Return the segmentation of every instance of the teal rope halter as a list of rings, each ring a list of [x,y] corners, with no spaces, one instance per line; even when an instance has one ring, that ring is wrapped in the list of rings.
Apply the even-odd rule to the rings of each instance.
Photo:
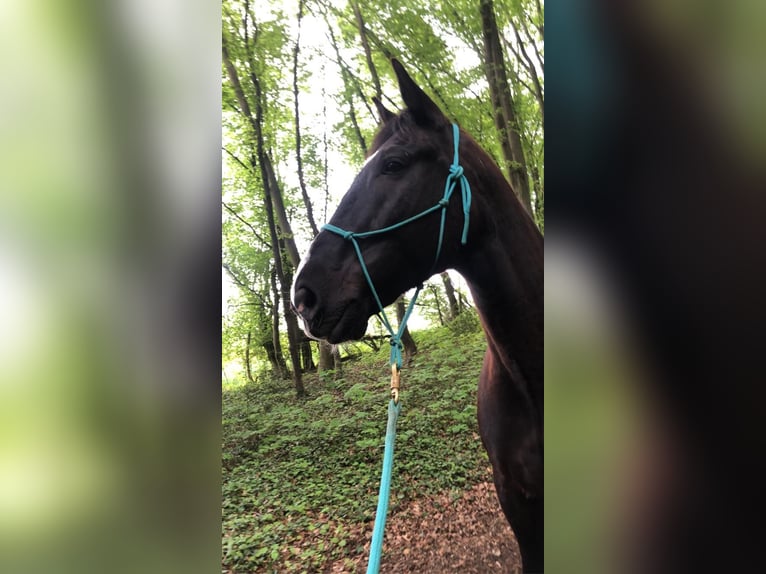
[[[352,243],[361,267],[362,271],[380,311],[381,319],[390,336],[391,351],[390,364],[395,365],[401,370],[402,362],[402,348],[401,337],[414,307],[415,302],[423,286],[418,286],[404,315],[398,330],[394,331],[386,315],[379,296],[371,278],[360,249],[358,239],[363,239],[389,232],[404,226],[436,211],[441,209],[441,216],[438,240],[433,266],[437,263],[441,253],[446,219],[446,212],[449,201],[458,183],[460,183],[464,221],[461,239],[461,244],[466,245],[469,226],[469,217],[471,201],[471,190],[468,182],[459,163],[459,127],[453,123],[454,154],[453,161],[446,179],[444,195],[437,204],[420,213],[395,224],[380,229],[364,232],[351,232],[330,224],[325,224],[322,229],[339,235]]]
[[[393,225],[380,229],[359,233],[348,231],[331,224],[325,224],[322,229],[339,235],[352,243],[364,276],[380,311],[381,319],[390,336],[391,351],[390,362],[392,369],[392,396],[388,408],[388,417],[383,464],[376,515],[367,570],[367,574],[377,574],[381,560],[383,537],[388,507],[396,430],[396,423],[401,407],[398,394],[399,386],[398,373],[402,366],[402,345],[401,338],[422,287],[419,285],[408,306],[397,331],[394,331],[386,315],[381,301],[363,258],[358,240],[382,234],[399,228],[441,209],[440,227],[436,252],[432,268],[436,266],[440,256],[443,242],[447,206],[456,186],[460,183],[464,221],[460,244],[466,245],[469,226],[469,217],[471,202],[471,188],[459,163],[459,127],[453,123],[454,156],[446,180],[444,194],[437,204],[422,212]]]

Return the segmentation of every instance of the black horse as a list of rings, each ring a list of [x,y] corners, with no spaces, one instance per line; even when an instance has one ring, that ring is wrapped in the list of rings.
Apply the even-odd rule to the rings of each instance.
[[[443,243],[438,261],[434,262],[440,223],[437,212],[384,234],[359,240],[359,245],[368,270],[383,305],[392,304],[400,294],[449,267],[458,271],[468,282],[484,328],[488,344],[478,387],[478,416],[481,436],[493,467],[494,481],[501,506],[515,533],[526,573],[543,570],[543,238],[495,163],[471,137],[461,131],[459,141],[459,159],[473,192],[467,242],[460,242],[465,217],[457,198],[448,203]],[[382,123],[367,160],[329,222],[337,228],[360,232],[380,229],[398,223],[439,203],[454,154],[452,124],[395,59],[393,64],[406,110],[396,115],[375,99]],[[314,240],[293,285],[293,304],[309,336],[336,343],[363,336],[369,317],[379,311],[352,244],[337,233],[322,231]]]

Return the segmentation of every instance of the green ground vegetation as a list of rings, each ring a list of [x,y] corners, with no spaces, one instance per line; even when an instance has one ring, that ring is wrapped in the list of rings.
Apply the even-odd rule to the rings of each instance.
[[[345,364],[342,378],[335,378],[332,373],[306,375],[308,398],[297,400],[291,384],[261,376],[255,384],[225,386],[223,396],[222,560],[224,572],[296,572],[322,570],[329,562],[352,559],[364,551],[364,534],[372,529],[382,459],[388,397],[388,346],[377,352],[369,351],[356,360]],[[487,477],[488,460],[479,439],[476,412],[477,381],[486,344],[482,332],[474,325],[466,333],[439,327],[414,333],[420,351],[403,374],[403,410],[399,417],[390,513],[414,498],[438,492],[452,491],[456,494]]]

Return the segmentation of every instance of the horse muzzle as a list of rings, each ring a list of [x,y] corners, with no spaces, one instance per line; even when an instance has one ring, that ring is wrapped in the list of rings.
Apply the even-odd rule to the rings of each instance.
[[[366,306],[354,298],[346,300],[326,301],[304,282],[297,282],[291,304],[293,310],[302,321],[305,334],[309,337],[316,340],[324,340],[333,344],[341,343],[348,340],[361,338],[365,333],[369,316]],[[326,298],[331,299],[334,293]]]

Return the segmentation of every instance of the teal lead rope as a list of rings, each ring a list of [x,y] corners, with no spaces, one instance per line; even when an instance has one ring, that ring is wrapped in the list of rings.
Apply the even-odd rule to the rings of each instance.
[[[399,403],[399,372],[402,366],[402,345],[401,338],[422,287],[418,286],[408,306],[397,331],[394,331],[386,315],[381,301],[363,258],[358,240],[382,234],[399,228],[441,209],[440,227],[436,252],[432,268],[437,265],[441,252],[446,221],[446,211],[451,197],[458,183],[460,184],[464,221],[460,244],[465,245],[467,241],[471,200],[471,188],[459,163],[459,127],[453,123],[454,156],[446,180],[444,194],[437,204],[420,213],[388,227],[366,232],[351,232],[330,224],[325,224],[322,229],[339,235],[352,243],[364,276],[380,311],[381,320],[390,336],[392,376],[391,386],[392,394],[388,409],[388,418],[383,465],[376,516],[371,545],[367,574],[377,574],[381,560],[383,536],[388,508],[396,429],[396,423],[401,407]]]
[[[388,407],[388,416],[382,472],[380,482],[378,503],[376,511],[376,518],[371,543],[371,547],[368,562],[367,574],[377,574],[381,559],[383,538],[389,501],[391,477],[392,473],[397,418],[401,409],[401,403],[397,403],[391,398]]]

